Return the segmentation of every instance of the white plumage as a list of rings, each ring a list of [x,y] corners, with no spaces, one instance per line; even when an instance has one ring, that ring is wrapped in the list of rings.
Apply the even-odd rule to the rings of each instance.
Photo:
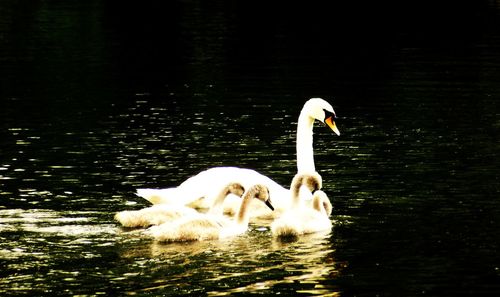
[[[230,219],[219,214],[215,213],[210,213],[192,218],[188,217],[171,223],[166,223],[158,226],[154,226],[149,229],[149,233],[158,241],[165,242],[191,241],[220,239],[238,235],[244,233],[248,228],[249,217],[248,210],[248,206],[250,201],[255,198],[270,205],[269,196],[269,192],[266,186],[262,185],[254,185],[244,193],[240,209],[234,219]]]
[[[170,222],[183,217],[197,215],[198,213],[195,209],[180,205],[159,204],[139,210],[123,211],[117,213],[114,218],[124,227],[141,227],[145,228],[154,225],[158,225],[166,222]]]
[[[186,206],[175,204],[157,204],[140,210],[130,211],[123,211],[119,212],[115,215],[115,219],[124,227],[148,227],[154,225],[158,225],[187,217],[194,218],[202,215],[199,212],[192,208]],[[213,214],[222,214],[222,204],[226,196],[233,195],[241,197],[245,189],[239,184],[235,183],[230,183],[223,188],[216,196],[210,212]]]
[[[326,194],[320,190],[321,184],[317,174],[297,174],[292,181],[291,189],[293,192],[293,206],[280,217],[271,224],[271,231],[273,236],[282,237],[296,237],[305,234],[331,230],[332,224],[329,216],[332,210],[332,206]],[[298,190],[302,184],[314,192],[311,206],[307,205],[298,198]]]

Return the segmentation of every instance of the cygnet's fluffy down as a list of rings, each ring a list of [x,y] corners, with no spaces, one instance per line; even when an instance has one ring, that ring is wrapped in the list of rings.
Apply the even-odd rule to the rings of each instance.
[[[331,230],[332,224],[329,216],[332,210],[332,206],[327,196],[323,191],[319,190],[321,186],[317,174],[297,174],[292,181],[291,189],[293,198],[293,207],[287,211],[279,218],[274,221],[271,225],[271,231],[273,236],[282,237],[294,237],[305,234]],[[307,187],[312,191],[315,191],[313,196],[312,207],[304,204],[298,197],[298,189],[303,185]]]
[[[158,225],[185,217],[191,217],[199,214],[197,211],[191,208],[179,205],[158,204],[140,210],[128,211],[122,211],[117,213],[114,218],[124,227],[140,227],[145,228],[154,225]]]
[[[164,223],[171,222],[184,218],[194,219],[195,218],[202,215],[197,211],[191,208],[182,205],[174,204],[159,204],[139,210],[133,211],[123,211],[116,214],[114,219],[116,220],[125,227],[148,227],[154,225],[159,225]],[[214,203],[210,211],[212,214],[221,212],[220,208],[227,195],[235,195],[239,197],[244,193],[244,189],[241,184],[231,183],[226,186],[216,195]]]
[[[325,206],[322,206],[322,209],[318,210],[314,208],[306,207],[299,209],[294,209],[285,213],[278,219],[271,224],[271,231],[274,236],[283,237],[296,237],[301,235],[325,231],[331,231],[332,223],[328,214],[328,210],[325,210]],[[319,199],[323,200],[322,205],[329,204],[331,213],[331,204],[323,191],[319,190],[314,193],[313,199],[317,200]]]
[[[167,242],[192,241],[205,240],[220,239],[237,235],[244,233],[248,228],[248,219],[249,221],[248,208],[249,202],[254,198],[266,203],[272,210],[272,206],[270,203],[269,192],[266,186],[258,184],[253,186],[244,193],[240,209],[234,219],[230,219],[219,214],[209,213],[200,217],[192,218],[186,218],[170,223],[166,223],[158,226],[154,226],[149,229],[149,233],[158,241]]]

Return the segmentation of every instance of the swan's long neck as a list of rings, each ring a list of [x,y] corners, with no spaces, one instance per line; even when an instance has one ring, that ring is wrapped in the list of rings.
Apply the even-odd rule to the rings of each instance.
[[[290,190],[292,198],[292,208],[298,207],[300,203],[300,189],[302,185],[302,179],[294,178],[292,182]]]
[[[243,198],[240,208],[237,214],[237,218],[236,221],[238,225],[247,226],[248,226],[249,220],[249,215],[248,210],[251,201],[256,194],[257,193],[253,190],[249,190],[245,195]]]
[[[297,167],[298,173],[303,172],[312,172],[316,171],[315,169],[313,147],[313,130],[314,118],[309,117],[303,110],[299,116],[297,127],[296,152],[297,156]]]
[[[326,214],[327,211],[326,210],[322,200],[320,196],[316,195],[313,198],[313,209],[321,213]]]
[[[212,206],[209,211],[209,213],[214,214],[218,214],[216,215],[222,214],[223,210],[222,209],[223,203],[225,199],[231,192],[231,191],[228,187],[224,187],[224,189],[220,191],[218,195],[216,197]]]

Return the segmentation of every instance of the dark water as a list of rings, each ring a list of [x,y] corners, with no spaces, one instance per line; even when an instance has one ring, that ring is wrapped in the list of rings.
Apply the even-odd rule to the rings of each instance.
[[[93,1],[1,1],[0,12],[0,295],[243,295],[262,294],[344,296],[497,296],[500,292],[500,201],[499,192],[500,114],[500,47],[499,4],[493,1],[477,1],[473,4],[441,3],[336,4],[326,7],[307,5],[178,1],[167,4],[130,4]],[[211,166],[234,165],[256,169],[286,186],[295,172],[295,126],[302,103],[309,97],[324,97],[336,108],[341,138],[319,125],[315,129],[316,165],[332,202],[334,226],[331,236],[307,236],[294,243],[275,242],[264,224],[252,224],[250,233],[232,240],[186,244],[156,244],[136,231],[121,230],[112,219],[117,211],[146,207],[146,202],[133,195],[137,187],[170,187]]]

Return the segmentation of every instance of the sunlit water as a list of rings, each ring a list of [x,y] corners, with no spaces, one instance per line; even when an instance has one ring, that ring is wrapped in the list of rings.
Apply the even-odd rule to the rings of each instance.
[[[6,17],[0,21],[1,86],[0,137],[0,295],[150,295],[241,295],[262,294],[344,296],[426,296],[496,296],[500,291],[500,227],[499,174],[500,87],[499,33],[495,31],[497,8],[492,4],[482,23],[463,36],[422,28],[431,37],[422,37],[409,27],[389,30],[379,43],[363,43],[379,30],[339,32],[329,26],[332,19],[309,17],[304,35],[300,26],[289,27],[275,20],[273,10],[253,28],[235,7],[220,10],[189,1],[160,10],[140,6],[116,8],[91,1],[87,4],[42,4],[24,7],[7,1],[0,6]],[[121,229],[112,218],[117,211],[144,208],[149,204],[133,194],[138,187],[170,187],[211,166],[234,165],[256,169],[287,187],[295,171],[295,129],[299,110],[306,99],[318,95],[330,101],[338,113],[339,138],[319,123],[315,128],[315,162],[334,207],[332,232],[283,243],[272,238],[267,220],[252,222],[248,233],[235,239],[179,244],[157,244],[141,230]],[[335,36],[336,48],[320,41],[326,36]],[[141,27],[129,21],[139,17]],[[271,45],[262,47],[262,38]]]

